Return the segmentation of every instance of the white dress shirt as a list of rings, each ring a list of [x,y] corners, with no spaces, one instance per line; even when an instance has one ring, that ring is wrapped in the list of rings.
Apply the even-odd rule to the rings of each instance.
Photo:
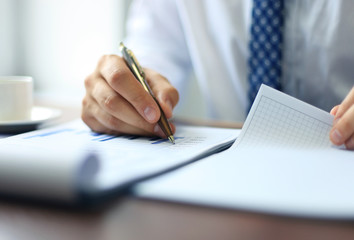
[[[128,20],[126,45],[134,51],[142,65],[153,69],[166,76],[169,80],[179,91],[182,97],[190,73],[194,70],[208,109],[208,114],[211,118],[228,120],[241,121],[245,119],[248,102],[247,92],[248,86],[248,78],[249,32],[251,22],[252,0],[136,0],[132,4]],[[283,69],[281,82],[283,91],[309,103],[328,111],[335,105],[340,103],[353,86],[354,82],[354,1],[340,0],[285,0],[285,20],[284,45],[282,65]]]

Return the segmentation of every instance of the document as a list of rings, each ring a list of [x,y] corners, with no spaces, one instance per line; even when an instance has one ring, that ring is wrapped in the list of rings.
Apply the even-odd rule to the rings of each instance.
[[[134,189],[135,194],[141,197],[177,201],[188,203],[232,209],[256,211],[266,213],[294,216],[345,219],[354,219],[354,191],[352,186],[354,182],[354,152],[332,145],[329,139],[329,132],[332,126],[333,116],[324,111],[278,91],[263,85],[257,96],[243,127],[242,131],[233,146],[225,151],[207,158],[202,161],[194,163],[189,166],[137,185]]]
[[[332,128],[333,116],[324,111],[269,87],[262,85],[243,127],[243,130],[234,147],[240,149],[277,148],[275,149],[288,148],[301,150],[308,149],[331,149],[332,145],[329,138],[330,129]]]
[[[129,135],[117,136],[102,134],[93,132],[80,120],[72,122],[54,127],[26,133],[7,138],[0,139],[0,189],[1,193],[71,202],[77,201],[81,197],[97,197],[117,191],[139,181],[165,172],[184,165],[229,147],[235,140],[240,130],[199,127],[178,126],[175,136],[176,144],[171,144],[168,140],[155,137],[142,137]]]

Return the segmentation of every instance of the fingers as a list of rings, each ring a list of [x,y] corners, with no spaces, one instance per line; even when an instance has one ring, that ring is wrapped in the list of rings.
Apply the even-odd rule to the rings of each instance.
[[[336,112],[335,119],[341,118],[344,114],[354,103],[354,88],[352,88],[348,95],[346,97],[340,105],[338,105],[338,108]]]
[[[115,56],[107,56],[106,58],[105,64],[101,69],[100,73],[107,82],[112,89],[129,102],[142,117],[147,121],[151,123],[156,123],[160,117],[160,113],[159,109],[157,105],[151,96],[146,92],[142,86],[136,79],[130,70],[127,66],[122,58]]]
[[[340,105],[335,106],[330,113],[335,116],[333,126],[330,132],[330,140],[336,145],[340,145],[345,144],[347,149],[354,149],[354,87],[352,89]]]
[[[339,106],[338,104],[337,106],[333,107],[330,112],[331,115],[336,116]]]
[[[144,69],[150,87],[154,93],[156,98],[158,101],[163,111],[168,119],[172,117],[172,112],[174,108],[177,104],[179,100],[179,96],[178,92],[168,81],[168,80],[156,72],[152,70],[148,69]]]
[[[82,103],[82,110],[81,117],[82,119],[93,131],[102,133],[115,134],[112,129],[107,128],[106,126],[98,121],[94,115],[93,111],[93,107],[92,100],[90,97],[91,96],[86,95],[83,100]]]
[[[107,83],[107,82],[102,79],[98,81],[95,86],[92,90],[92,97],[98,104],[101,109],[111,115],[115,118],[121,120],[121,121],[133,126],[139,126],[139,128],[144,129],[153,134],[154,124],[149,123],[139,114],[137,112],[131,104],[121,96],[114,91]]]
[[[352,140],[354,132],[354,105],[353,105],[339,118],[335,118],[334,123],[334,125],[330,133],[330,138],[332,142],[336,145],[340,145],[345,144],[348,149],[353,149],[354,147],[354,143],[352,143]]]
[[[354,135],[352,135],[345,143],[346,148],[350,150],[354,150]]]
[[[102,57],[94,73],[88,76],[85,80],[86,95],[82,103],[82,119],[92,130],[100,132],[119,134],[156,135],[165,137],[157,123],[160,117],[160,109],[152,96],[144,89],[140,83],[134,76],[121,57],[112,55]],[[178,92],[166,79],[154,71],[146,70],[147,81],[151,84],[150,86],[154,94],[165,114],[167,118],[172,118],[172,110],[176,105],[178,101]],[[175,132],[175,126],[171,124],[172,131]]]
[[[144,130],[128,124],[116,118],[103,110],[95,100],[89,96],[86,96],[83,101],[83,105],[82,118],[83,120],[93,131],[98,132],[120,135],[121,134],[147,135],[152,135],[151,133]]]

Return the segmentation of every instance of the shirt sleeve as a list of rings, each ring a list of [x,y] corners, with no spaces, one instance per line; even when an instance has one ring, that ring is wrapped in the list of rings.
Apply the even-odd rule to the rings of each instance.
[[[133,50],[139,61],[143,67],[151,68],[164,76],[182,93],[192,69],[190,58],[177,6],[175,0],[135,0],[131,4],[127,22],[127,36],[125,40],[126,45]]]

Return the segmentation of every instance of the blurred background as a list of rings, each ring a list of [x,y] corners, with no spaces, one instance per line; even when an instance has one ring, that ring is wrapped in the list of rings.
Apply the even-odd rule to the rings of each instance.
[[[99,58],[104,54],[118,54],[118,43],[125,37],[125,22],[131,0],[16,0],[0,0],[0,75],[28,75],[34,77],[35,95],[42,99],[50,98],[63,103],[80,105],[85,92],[83,82],[86,76],[93,71]],[[187,98],[180,102],[177,111],[177,115],[182,117],[203,118],[205,112],[196,83],[192,80]]]

